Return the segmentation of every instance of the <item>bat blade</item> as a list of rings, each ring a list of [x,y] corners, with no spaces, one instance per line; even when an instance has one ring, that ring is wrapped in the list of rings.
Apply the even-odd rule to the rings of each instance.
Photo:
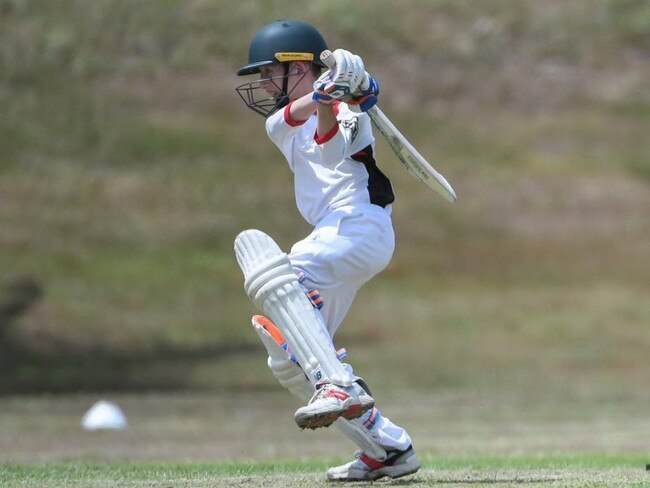
[[[454,203],[457,199],[457,195],[446,179],[436,170],[431,165],[410,143],[383,112],[376,105],[367,112],[377,128],[387,141],[389,145],[405,168],[413,175],[448,201]]]

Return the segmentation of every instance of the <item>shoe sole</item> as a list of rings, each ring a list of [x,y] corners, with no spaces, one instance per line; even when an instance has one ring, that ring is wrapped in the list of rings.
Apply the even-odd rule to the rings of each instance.
[[[302,429],[309,429],[314,430],[320,428],[325,428],[330,426],[339,418],[344,418],[348,420],[359,418],[367,411],[374,407],[374,402],[366,404],[356,404],[344,409],[312,414],[308,413],[295,415],[295,420],[298,426]]]
[[[370,481],[375,481],[385,477],[387,477],[391,479],[395,479],[403,477],[415,473],[420,469],[420,464],[417,465],[410,468],[406,471],[391,474],[387,472],[374,474],[369,477]]]
[[[394,466],[390,467],[382,468],[374,472],[369,472],[367,477],[346,477],[342,476],[340,477],[328,475],[328,481],[339,482],[351,482],[374,481],[384,478],[396,479],[416,473],[421,468],[420,464],[409,467],[406,471],[404,471],[393,473],[389,473],[387,468],[394,468]]]
[[[411,458],[407,458],[406,462],[401,464],[380,468],[373,473],[370,473],[370,481],[376,481],[379,479],[387,477],[391,479],[401,478],[403,476],[407,476],[410,474],[416,473],[420,468],[420,462],[416,459],[411,459],[415,456],[411,456]],[[395,468],[403,468],[407,471],[401,471]],[[398,472],[391,473],[391,469]],[[409,466],[409,461],[413,461]]]

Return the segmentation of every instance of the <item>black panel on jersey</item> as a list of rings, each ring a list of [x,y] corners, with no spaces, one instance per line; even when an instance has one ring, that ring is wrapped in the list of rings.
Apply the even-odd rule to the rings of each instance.
[[[366,148],[351,156],[353,160],[360,162],[364,165],[368,173],[368,189],[371,203],[383,207],[394,202],[395,198],[390,180],[381,172],[377,166],[374,158],[372,146],[368,145]]]

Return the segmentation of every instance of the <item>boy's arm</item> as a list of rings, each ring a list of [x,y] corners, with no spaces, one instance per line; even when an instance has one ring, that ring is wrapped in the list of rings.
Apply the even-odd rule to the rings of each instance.
[[[317,129],[317,136],[323,136],[333,129],[337,122],[336,115],[333,109],[332,105],[325,105],[312,99],[312,94],[310,93],[292,102],[289,110],[289,114],[292,120],[297,121],[303,121],[309,118],[316,111],[318,118]]]

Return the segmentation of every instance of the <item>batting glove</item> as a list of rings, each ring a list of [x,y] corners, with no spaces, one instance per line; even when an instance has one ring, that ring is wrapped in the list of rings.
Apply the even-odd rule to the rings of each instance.
[[[360,85],[364,81],[366,73],[361,57],[343,49],[336,49],[332,54],[336,62],[334,70],[333,82],[340,86],[349,86],[351,93],[356,92]]]
[[[312,100],[325,105],[330,105],[336,101],[349,96],[351,94],[349,85],[338,85],[332,81],[334,73],[330,70],[328,70],[319,77],[313,84],[313,89]]]
[[[350,105],[352,110],[357,111],[366,112],[377,103],[379,92],[379,85],[376,79],[367,75],[367,89],[358,91],[351,96],[347,103]]]
[[[332,53],[335,59],[335,67],[331,70],[326,71],[314,84],[314,92],[312,99],[320,103],[327,104],[331,104],[335,101],[347,101],[350,96],[359,90],[359,86],[363,83],[366,78],[366,74],[362,59],[348,51],[341,49],[337,49]]]

